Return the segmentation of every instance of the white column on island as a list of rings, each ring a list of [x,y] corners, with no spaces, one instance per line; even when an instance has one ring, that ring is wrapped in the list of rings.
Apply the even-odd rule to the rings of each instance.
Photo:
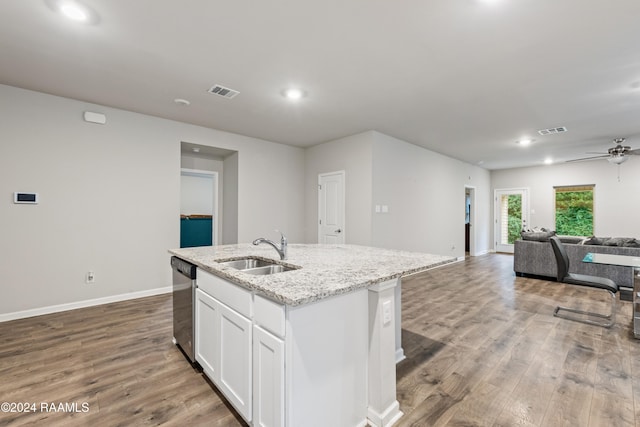
[[[400,285],[400,279],[393,279],[369,287],[368,297],[369,303],[369,339],[368,370],[368,419],[371,425],[377,427],[386,427],[392,425],[403,415],[399,408],[399,404],[396,398],[396,337],[397,333],[396,304],[396,290]]]
[[[398,282],[395,288],[395,321],[396,325],[395,347],[396,363],[400,362],[406,358],[402,346],[402,331],[401,312],[402,314],[401,303],[402,299],[401,296],[401,292],[402,286],[401,279],[398,279]]]

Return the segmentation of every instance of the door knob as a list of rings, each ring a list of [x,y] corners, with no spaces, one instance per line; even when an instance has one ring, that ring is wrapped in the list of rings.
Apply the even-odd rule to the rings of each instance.
[[[343,231],[340,229],[338,229],[333,232],[337,233],[341,233]]]

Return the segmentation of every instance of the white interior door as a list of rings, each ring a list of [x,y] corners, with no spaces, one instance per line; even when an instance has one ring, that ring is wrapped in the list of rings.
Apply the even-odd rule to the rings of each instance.
[[[318,242],[325,244],[340,244],[345,243],[345,175],[344,171],[320,174],[318,184],[318,204],[319,208],[318,221]]]
[[[529,202],[527,189],[499,189],[495,191],[495,219],[494,223],[495,231],[495,248],[496,252],[514,253],[514,243],[520,236],[520,232],[529,221],[528,215],[529,211],[528,206]]]

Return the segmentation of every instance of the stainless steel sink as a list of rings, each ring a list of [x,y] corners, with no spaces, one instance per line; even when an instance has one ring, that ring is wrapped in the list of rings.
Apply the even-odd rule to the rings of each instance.
[[[266,266],[273,265],[273,262],[260,259],[252,258],[244,258],[242,259],[232,260],[228,261],[218,262],[221,264],[235,269],[242,270],[250,269],[258,267],[262,267]]]
[[[293,268],[277,264],[270,265],[242,270],[242,272],[250,274],[259,275],[266,275],[293,270],[295,269]]]
[[[234,260],[222,261],[217,261],[222,265],[233,268],[248,274],[259,275],[268,275],[297,269],[299,267],[277,264],[273,261],[260,259],[249,257]]]

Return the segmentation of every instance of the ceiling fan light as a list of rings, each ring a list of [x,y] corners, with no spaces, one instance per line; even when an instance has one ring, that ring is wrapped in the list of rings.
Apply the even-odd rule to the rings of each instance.
[[[612,156],[606,159],[611,163],[616,164],[621,164],[628,160],[628,157],[623,155],[615,155],[617,156]]]

